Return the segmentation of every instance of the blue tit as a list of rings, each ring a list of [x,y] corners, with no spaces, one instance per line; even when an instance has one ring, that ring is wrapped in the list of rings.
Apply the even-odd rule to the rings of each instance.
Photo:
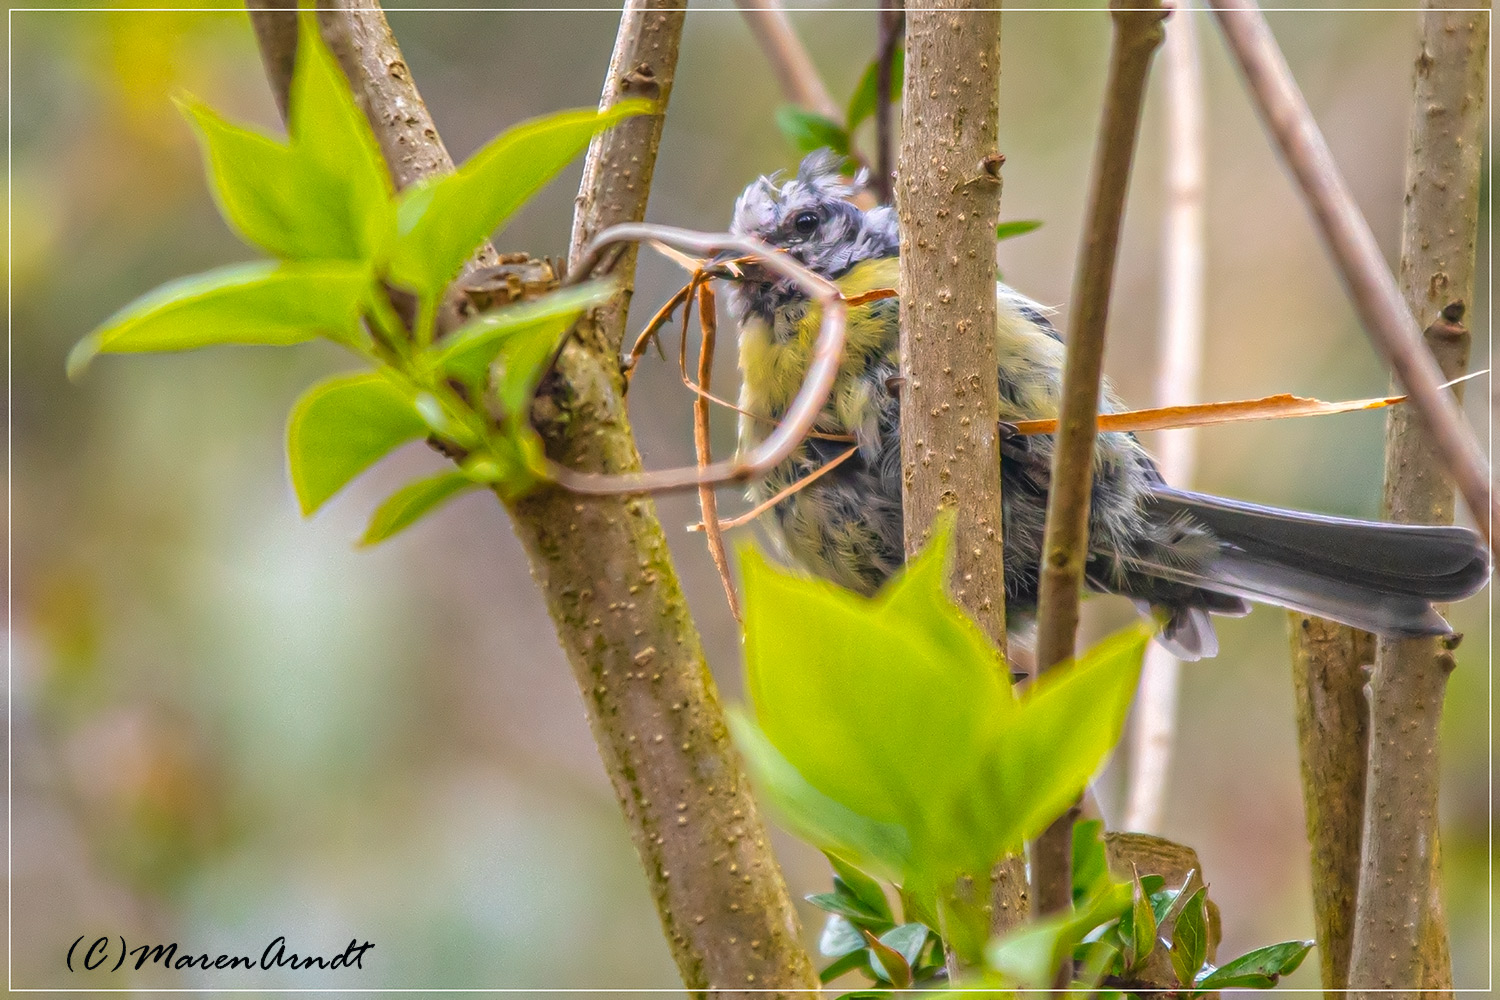
[[[1255,601],[1303,611],[1386,636],[1443,635],[1450,630],[1432,604],[1464,598],[1482,588],[1491,570],[1488,550],[1479,535],[1464,527],[1386,524],[1277,509],[1173,488],[1164,482],[1150,456],[1132,434],[1106,433],[1098,436],[1089,522],[1088,589],[1128,596],[1143,613],[1164,623],[1158,640],[1185,660],[1215,655],[1218,645],[1209,615],[1244,615]],[[899,306],[889,297],[851,308],[844,359],[815,431],[788,459],[751,487],[751,499],[762,502],[858,445],[855,455],[773,506],[770,528],[786,556],[809,571],[859,593],[872,594],[904,561],[899,425]],[[736,203],[731,230],[783,250],[849,294],[897,286],[899,237],[892,207],[857,208],[834,155],[824,151],[809,156],[792,179],[760,178],[748,186]],[[765,438],[784,414],[803,381],[820,324],[820,308],[790,282],[751,264],[743,268],[729,293],[729,307],[739,326],[740,446],[747,449]],[[1007,435],[1001,427],[1002,518],[1008,627],[1018,631],[1035,613],[1053,439]],[[996,335],[1002,422],[1057,416],[1064,345],[1043,307],[999,283]],[[1105,409],[1121,408],[1106,384]]]

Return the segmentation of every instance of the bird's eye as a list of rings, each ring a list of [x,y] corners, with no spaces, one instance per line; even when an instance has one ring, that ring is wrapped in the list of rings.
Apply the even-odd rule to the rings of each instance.
[[[797,233],[804,236],[811,235],[817,228],[820,220],[816,212],[806,211],[797,215],[793,224]]]

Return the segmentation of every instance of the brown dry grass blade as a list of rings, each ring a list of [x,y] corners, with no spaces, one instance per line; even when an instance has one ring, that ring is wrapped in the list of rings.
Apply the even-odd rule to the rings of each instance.
[[[859,450],[855,444],[812,473],[793,483],[751,510],[731,519],[717,522],[717,529],[721,531],[741,527],[767,511],[783,500],[803,489],[853,456]],[[704,522],[687,526],[690,532],[705,531]]]
[[[702,334],[696,379],[705,391],[695,397],[693,405],[696,459],[700,469],[711,464],[710,413],[707,391],[711,384],[712,366],[716,335],[716,300],[711,284],[704,280],[697,288],[700,327]],[[704,484],[699,486],[698,493],[707,546],[721,580],[729,607],[736,621],[742,623],[740,603],[731,575],[727,553],[718,518],[715,486]],[[686,329],[684,329],[684,359],[686,348]],[[684,361],[683,378],[687,381]]]
[[[1133,410],[1099,415],[1097,425],[1100,432],[1150,431],[1253,421],[1329,415],[1379,409],[1404,402],[1408,398],[1402,395],[1333,402],[1283,393],[1254,399]],[[1015,422],[1013,426],[1018,433],[1026,435],[1055,433],[1057,424],[1055,418]],[[1487,372],[1479,371],[1445,384],[1444,389]]]

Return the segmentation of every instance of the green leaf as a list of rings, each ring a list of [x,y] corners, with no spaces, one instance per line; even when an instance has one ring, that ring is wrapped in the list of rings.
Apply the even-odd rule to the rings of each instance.
[[[988,816],[1027,839],[1035,836],[1073,803],[1117,743],[1137,685],[1145,645],[1151,633],[1143,624],[1125,629],[1095,646],[1075,663],[1048,670],[1022,698],[1014,722],[997,730],[986,781],[975,786],[976,811],[989,802]]]
[[[915,968],[919,963],[919,958],[931,932],[929,928],[920,923],[913,922],[900,925],[881,934],[879,939],[882,943],[900,954],[906,962],[909,969]]]
[[[1071,959],[1076,945],[1092,930],[1106,922],[1120,918],[1131,906],[1131,885],[1117,883],[1075,912],[1063,913],[1027,923],[1007,934],[990,942],[985,953],[987,964],[1014,985],[1039,989],[1051,989],[1057,971],[1065,959]]]
[[[860,867],[897,882],[911,866],[912,847],[907,832],[895,824],[878,822],[853,811],[814,788],[784,757],[755,723],[733,708],[728,713],[729,728],[755,783],[790,830],[824,851],[853,859]]]
[[[1227,963],[1202,978],[1195,984],[1197,989],[1207,991],[1240,987],[1245,988],[1268,989],[1276,985],[1280,977],[1296,970],[1314,946],[1314,941],[1288,941],[1257,949]]]
[[[1148,960],[1156,945],[1157,922],[1149,899],[1149,895],[1143,888],[1138,871],[1133,881],[1133,894],[1131,920],[1132,928],[1128,939],[1131,945],[1128,963],[1132,968],[1139,968]]]
[[[819,941],[819,951],[826,957],[840,957],[856,951],[863,951],[865,947],[865,938],[859,928],[842,916],[835,914],[828,918],[821,933]]]
[[[884,919],[894,922],[894,915],[883,889],[878,881],[848,862],[834,854],[826,855],[836,874],[834,881],[835,887],[858,900],[862,905]]]
[[[1189,871],[1181,886],[1173,890],[1164,889],[1151,894],[1153,909],[1159,926],[1164,927],[1171,924],[1190,900],[1191,894],[1186,891],[1196,874],[1196,869]]]
[[[443,372],[470,385],[481,385],[491,365],[498,357],[504,362],[498,387],[505,412],[524,413],[540,376],[540,365],[550,357],[559,341],[585,311],[605,303],[618,288],[614,281],[592,281],[556,291],[538,299],[482,313],[439,342],[435,363]]]
[[[806,895],[806,900],[825,912],[841,915],[863,927],[882,923],[884,919],[878,914],[873,912],[854,898],[835,892]]]
[[[912,972],[910,962],[901,952],[883,940],[865,931],[866,939],[871,960],[871,966],[877,977],[902,990],[912,983]]]
[[[848,155],[850,147],[849,135],[842,125],[823,115],[788,104],[779,107],[775,113],[775,121],[784,138],[798,153],[805,153],[826,147],[839,155]]]
[[[361,545],[371,545],[385,540],[405,529],[460,493],[480,487],[461,471],[453,470],[408,484],[387,499],[375,512],[361,541]]]
[[[1015,221],[1001,222],[997,224],[995,234],[997,242],[1027,234],[1040,228],[1044,223],[1040,220],[1019,220]]]
[[[1207,930],[1205,900],[1205,887],[1201,886],[1192,893],[1182,911],[1177,917],[1174,928],[1172,946],[1170,954],[1173,967],[1181,984],[1186,987],[1191,987],[1206,958],[1207,946]]]
[[[1073,871],[1073,898],[1075,904],[1098,893],[1112,883],[1108,870],[1107,853],[1103,839],[1104,824],[1102,820],[1080,820],[1073,825],[1072,865]]]
[[[426,297],[435,297],[445,288],[477,246],[503,224],[526,201],[579,154],[594,134],[628,117],[652,112],[655,106],[647,101],[626,99],[603,113],[583,109],[562,112],[516,125],[488,143],[453,173],[416,183],[401,193],[398,211],[398,234],[392,256],[392,279]]]
[[[287,447],[290,475],[303,515],[311,515],[350,481],[400,444],[425,436],[427,430],[409,395],[378,372],[338,376],[313,386],[298,400],[289,417]]]
[[[289,140],[311,182],[303,198],[330,197],[326,212],[342,215],[359,257],[370,260],[383,258],[395,233],[395,210],[392,181],[368,121],[355,103],[348,81],[323,40],[311,12],[300,15],[300,30],[295,69],[289,96]]]
[[[370,276],[364,265],[343,263],[280,264],[262,262],[230,266],[169,282],[122,308],[76,345],[70,353],[67,364],[70,377],[76,377],[97,354],[186,350],[220,344],[288,345],[304,342],[322,335],[345,341],[354,337],[361,304],[368,292]]]
[[[846,116],[847,133],[851,135],[863,121],[875,114],[879,72],[878,61],[872,60],[866,68],[850,99]],[[902,84],[904,72],[904,45],[898,45],[893,52],[890,86],[890,99],[893,104],[901,99]]]
[[[832,962],[820,972],[820,982],[826,984],[839,977],[851,971],[862,969],[868,970],[869,954],[864,946],[861,938],[860,946],[851,951],[844,954]]]

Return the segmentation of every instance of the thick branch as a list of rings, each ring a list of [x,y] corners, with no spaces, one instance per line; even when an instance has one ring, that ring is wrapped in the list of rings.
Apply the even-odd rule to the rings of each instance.
[[[774,74],[787,100],[836,121],[842,121],[844,115],[833,101],[807,51],[795,34],[785,12],[776,0],[735,0],[748,26],[773,67]]]
[[[1264,19],[1252,0],[1226,0],[1215,9],[1228,44],[1239,64],[1259,112],[1298,183],[1342,277],[1365,331],[1411,397],[1411,405],[1429,426],[1432,442],[1448,474],[1452,476],[1480,530],[1494,547],[1493,524],[1496,518],[1485,459],[1451,394],[1442,388],[1444,379],[1436,361],[1422,343],[1421,330],[1385,263],[1372,233],[1354,201]]]
[[[1002,556],[994,236],[999,207],[998,90],[1000,67],[1000,12],[963,1],[909,13],[900,156],[895,194],[900,226],[901,422],[904,531],[908,556],[921,549],[939,510],[957,509],[957,542],[952,581],[955,598],[1003,650],[1005,646],[1004,578]],[[1019,859],[1011,859],[996,876],[1002,891],[994,901],[996,930],[1007,930],[1025,917],[1024,875]],[[972,890],[981,900],[982,879]]]
[[[1083,574],[1086,559],[1093,458],[1108,306],[1125,200],[1151,58],[1162,40],[1165,12],[1158,5],[1148,9],[1128,9],[1111,4],[1114,32],[1107,89],[1067,327],[1065,364],[1042,557],[1038,613],[1037,658],[1039,670],[1046,670],[1074,657]],[[1032,851],[1032,896],[1039,913],[1051,913],[1071,907],[1071,815],[1065,815],[1039,838]]]
[[[1357,989],[1412,986],[1452,991],[1437,873],[1438,741],[1442,702],[1453,661],[1450,644],[1439,638],[1377,641],[1371,692],[1370,752],[1364,829],[1365,857],[1361,872],[1350,985]],[[1462,324],[1463,303],[1472,300],[1486,108],[1487,14],[1427,9],[1421,14],[1421,51],[1416,64],[1400,276],[1406,307],[1426,324],[1426,346],[1445,379],[1463,374],[1468,364],[1471,337]],[[1401,406],[1388,417],[1384,496],[1386,516],[1401,523],[1452,523],[1455,494],[1423,414]]]
[[[1205,153],[1203,131],[1203,81],[1198,57],[1197,18],[1187,2],[1167,27],[1163,53],[1166,106],[1167,207],[1163,238],[1163,316],[1155,406],[1179,406],[1199,401],[1203,351]],[[1159,835],[1175,731],[1181,663],[1164,647],[1155,643],[1147,649],[1133,721],[1129,787],[1124,829]],[[1195,462],[1195,429],[1164,430],[1157,438],[1157,462],[1164,478],[1178,487],[1190,488]]]
[[[626,815],[684,983],[697,995],[709,989],[816,989],[816,975],[800,944],[797,920],[737,756],[729,742],[722,712],[654,507],[646,498],[580,497],[552,488],[510,505],[514,526],[525,547],[582,691],[597,743]],[[319,21],[340,54],[395,174],[402,183],[451,167],[378,8],[362,4],[359,12],[323,12]],[[617,356],[599,355],[575,341],[563,352],[532,413],[553,457],[575,468],[612,472],[636,472],[641,465],[621,399]],[[623,12],[620,45],[628,49],[644,36],[662,39],[659,4],[636,2]],[[638,148],[616,154],[637,156],[643,165],[657,155],[653,130]],[[636,67],[648,60],[645,53],[616,53],[614,64]],[[681,10],[672,10],[663,30],[680,32]],[[652,65],[653,76],[670,80],[672,64]],[[644,212],[643,193],[629,212]],[[409,132],[411,118],[429,125]],[[609,202],[597,191],[587,204]],[[676,51],[675,38],[656,55]]]

